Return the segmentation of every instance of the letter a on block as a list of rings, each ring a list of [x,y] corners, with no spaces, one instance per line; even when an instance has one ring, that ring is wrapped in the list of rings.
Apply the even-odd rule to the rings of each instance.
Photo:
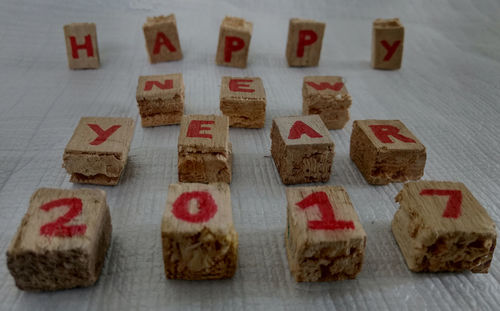
[[[303,122],[299,120],[294,123],[290,129],[289,136],[288,134],[288,139],[300,139],[304,134],[312,138],[319,138],[323,137],[323,136],[309,126]]]
[[[154,47],[153,52],[153,54],[158,54],[161,52],[161,48],[164,47],[169,51],[171,52],[175,52],[177,51],[175,47],[168,38],[163,32],[158,32],[156,38]]]

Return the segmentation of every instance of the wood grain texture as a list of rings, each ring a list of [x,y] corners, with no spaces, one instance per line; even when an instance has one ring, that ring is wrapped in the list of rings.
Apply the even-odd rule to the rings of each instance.
[[[326,27],[325,23],[312,20],[296,18],[292,18],[289,23],[288,38],[286,50],[286,57],[289,66],[296,67],[317,66],[319,62],[321,53],[323,36]],[[317,37],[315,41],[309,44],[303,45],[303,54],[299,56],[298,52],[300,40],[300,31],[313,31]],[[306,41],[313,40],[310,36],[306,35],[302,39]]]
[[[174,13],[167,16],[148,17],[142,28],[144,33],[146,50],[148,54],[150,63],[155,63],[179,60],[183,58],[177,27],[176,19]]]
[[[237,17],[232,17],[226,16],[223,20],[220,26],[217,51],[215,61],[217,65],[229,66],[231,67],[246,68],[253,27],[253,23]],[[243,47],[236,49],[237,43],[230,41],[233,46],[230,59],[226,59],[226,49],[230,49],[226,45],[227,41],[226,40],[227,37],[239,38],[237,39],[242,41]]]
[[[404,35],[405,31],[404,27],[398,18],[388,19],[380,19],[380,18],[373,21],[372,35],[371,62],[372,67],[376,69],[395,70],[401,68],[403,55],[404,41]],[[388,55],[389,50],[392,56]]]
[[[96,23],[72,23],[63,26],[66,45],[66,49],[69,69],[96,69],[100,67],[100,62],[96,28]]]

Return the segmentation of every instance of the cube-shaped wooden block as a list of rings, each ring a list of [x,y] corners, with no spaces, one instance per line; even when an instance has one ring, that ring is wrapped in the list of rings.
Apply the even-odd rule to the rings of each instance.
[[[166,208],[162,219],[162,242],[165,273],[167,278],[193,280],[229,278],[233,276],[237,265],[238,243],[238,236],[233,224],[231,203],[229,186],[224,183],[205,184],[189,183],[182,183],[169,185]]]
[[[294,18],[290,19],[288,37],[286,52],[286,56],[289,66],[296,66],[300,67],[309,66],[317,66],[319,62],[320,58],[323,37],[326,24],[324,23],[305,19]]]
[[[253,24],[241,18],[226,16],[222,22],[220,28],[217,52],[216,57],[216,64],[221,65],[242,68],[246,67],[253,26]]]
[[[266,97],[264,86],[261,79],[257,77],[244,77],[240,78],[227,76],[222,78],[220,94],[220,109],[223,114],[229,117],[229,123],[231,127],[254,128],[263,128],[265,123]]]
[[[166,16],[148,17],[145,24],[143,26],[143,30],[145,38],[146,47],[149,57],[150,63],[173,61],[182,59],[182,52],[177,27],[175,15],[173,14]]]
[[[94,69],[99,68],[100,63],[97,39],[96,25],[93,23],[74,23],[70,24],[64,25],[64,32],[69,69]]]
[[[229,140],[229,120],[227,116],[205,115],[188,115],[182,117],[178,145],[178,176],[180,182],[195,182],[204,183],[221,182],[230,183],[232,172],[232,146]]]
[[[133,119],[129,118],[93,117],[83,117],[80,121],[65,149],[63,157],[63,166],[71,176],[70,182],[106,185],[116,185],[119,181],[121,175],[127,163],[128,154],[134,131],[135,123]]]
[[[7,251],[7,266],[15,281],[17,287],[23,290],[58,290],[92,285],[98,280],[104,263],[106,253],[110,243],[112,230],[109,209],[106,202],[106,195],[104,191],[95,189],[80,189],[72,190],[41,188],[32,195],[28,209]]]
[[[396,201],[401,205],[392,222],[392,231],[409,269],[415,272],[428,271],[428,272],[469,270],[475,273],[487,273],[491,262],[496,243],[496,233],[495,224],[486,211],[469,191],[464,184],[457,182],[420,181],[406,183],[401,191],[396,197]]]
[[[281,179],[284,184],[293,184],[319,182],[327,182],[330,177],[334,154],[334,144],[327,129],[318,114],[308,116],[280,117],[273,120],[271,132],[271,153],[275,164],[280,175]]]
[[[147,127],[176,124],[179,124],[184,111],[184,99],[185,91],[182,73],[146,76],[139,76],[136,94],[136,99],[141,117],[141,123],[143,127]]]
[[[347,90],[342,77],[336,76],[305,76],[302,89],[303,103],[303,115],[319,114],[328,129],[342,129],[349,120],[349,108],[352,102],[351,97]]]
[[[347,193],[343,187],[331,186],[322,186],[318,187],[303,187],[287,188],[286,192],[287,200],[287,228],[285,234],[285,242],[290,270],[296,281],[301,282],[330,281],[352,279],[359,273],[362,267],[366,242],[366,235]]]
[[[372,67],[376,69],[381,69],[392,70],[399,69],[401,66],[403,53],[404,37],[404,28],[399,19],[395,18],[393,19],[377,19],[373,22],[372,39],[372,54],[371,59]]]
[[[350,146],[350,156],[368,183],[382,185],[394,182],[400,182],[419,179],[423,176],[426,157],[426,148],[406,127],[400,120],[357,120],[353,122]]]

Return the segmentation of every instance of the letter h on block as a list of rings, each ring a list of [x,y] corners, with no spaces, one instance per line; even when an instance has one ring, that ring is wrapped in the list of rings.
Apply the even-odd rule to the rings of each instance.
[[[64,31],[69,69],[94,69],[99,68],[100,64],[97,40],[96,25],[93,23],[71,23],[73,24],[64,25]]]
[[[378,69],[395,70],[401,67],[403,53],[404,33],[404,28],[399,19],[395,18],[393,19],[377,19],[373,22],[372,39],[372,55],[371,62],[373,68]]]
[[[222,22],[220,28],[218,45],[216,57],[216,64],[220,65],[243,68],[247,67],[247,61],[253,26],[253,24],[241,18],[226,16]]]
[[[167,16],[148,17],[146,22],[143,26],[143,30],[146,43],[146,47],[149,57],[150,63],[173,61],[182,59],[182,53],[176,22],[175,15],[173,14]]]
[[[309,66],[317,66],[319,62],[320,58],[323,37],[326,24],[312,20],[294,18],[290,20],[289,27],[286,55],[289,66],[296,66],[300,67]]]

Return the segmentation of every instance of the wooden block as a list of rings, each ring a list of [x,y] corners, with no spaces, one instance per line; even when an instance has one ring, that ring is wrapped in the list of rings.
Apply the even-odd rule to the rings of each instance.
[[[179,124],[184,111],[184,86],[183,77],[181,73],[164,75],[142,76],[139,77],[136,95],[136,99],[141,117],[141,123],[143,127],[147,127],[176,124]]]
[[[342,77],[336,76],[305,76],[302,90],[303,102],[303,115],[319,114],[328,129],[342,129],[349,120],[349,108],[352,102],[351,97],[346,88]]]
[[[415,272],[427,271],[432,272],[469,270],[475,273],[487,273],[491,262],[496,243],[496,233],[495,224],[486,211],[463,184],[458,182],[420,181],[406,183],[401,191],[396,197],[396,201],[401,205],[392,222],[392,231],[398,243],[409,269]]]
[[[319,182],[327,182],[330,177],[334,154],[334,144],[327,129],[318,114],[308,116],[282,117],[273,120],[271,132],[271,153],[278,171],[284,184],[293,184]]]
[[[392,19],[377,19],[373,22],[372,39],[372,55],[371,62],[373,68],[378,69],[395,70],[401,67],[403,53],[404,37],[404,28],[403,26],[398,18]]]
[[[287,46],[286,55],[289,66],[296,66],[300,67],[309,66],[317,66],[319,62],[320,58],[323,37],[326,24],[324,23],[306,19],[292,18],[289,24],[289,28]]]
[[[232,152],[232,147],[229,141],[229,120],[227,116],[205,115],[186,115],[182,117],[178,145],[178,174],[180,182],[196,182],[205,183],[220,182],[231,183]]]
[[[221,65],[242,68],[246,67],[253,26],[253,24],[241,18],[226,16],[222,22],[220,28],[218,46],[216,57],[216,64]]]
[[[286,189],[287,203],[287,229],[285,233],[285,241],[290,271],[297,282],[331,281],[349,279],[354,279],[362,267],[366,242],[366,235],[348,195],[343,187],[331,186],[322,186],[318,187],[298,187]]]
[[[400,120],[356,120],[353,124],[353,130],[351,135],[350,150],[350,157],[363,175],[368,183],[382,185],[394,182],[400,182],[419,179],[423,176],[426,157],[426,148],[406,127]]]
[[[97,189],[78,189],[72,190],[41,188],[32,195],[28,209],[7,251],[7,266],[15,281],[17,287],[23,290],[58,290],[92,285],[96,282],[100,275],[111,238],[111,220],[105,192]]]
[[[167,16],[148,17],[145,24],[143,26],[143,30],[145,38],[146,47],[149,57],[150,63],[173,61],[182,59],[182,52],[180,43],[178,33],[175,15],[172,14]]]
[[[183,183],[169,185],[167,201],[162,223],[162,242],[165,273],[168,279],[182,279],[193,280],[231,278],[236,271],[238,248],[238,236],[233,224],[231,203],[229,186],[224,183],[207,184]]]
[[[224,76],[222,79],[220,94],[220,108],[222,113],[229,117],[229,124],[231,127],[254,128],[263,128],[265,123],[266,96],[263,84],[261,79],[257,77],[244,77],[240,78]]]
[[[116,185],[118,182],[127,162],[128,154],[133,135],[135,123],[133,119],[129,118],[89,117],[83,117],[80,121],[65,149],[63,157],[63,166],[71,176],[70,182],[77,183],[84,183],[106,185]]]
[[[98,49],[96,27],[95,23],[74,23],[70,24],[64,25],[64,31],[69,69],[96,69],[100,67],[99,53]]]

